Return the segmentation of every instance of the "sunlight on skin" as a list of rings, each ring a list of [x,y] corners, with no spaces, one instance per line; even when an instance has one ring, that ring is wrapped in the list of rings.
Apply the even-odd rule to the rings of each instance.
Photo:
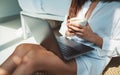
[[[22,61],[20,57],[16,56],[15,55],[12,59],[14,63],[14,64],[19,65]],[[5,70],[4,68],[0,67],[0,75],[9,75],[9,70]],[[4,66],[4,65],[3,64],[3,66]]]
[[[0,75],[9,75],[7,71],[1,68],[0,69]]]
[[[14,55],[13,60],[16,65],[19,65],[21,62],[22,61],[20,57],[16,56],[15,57]]]

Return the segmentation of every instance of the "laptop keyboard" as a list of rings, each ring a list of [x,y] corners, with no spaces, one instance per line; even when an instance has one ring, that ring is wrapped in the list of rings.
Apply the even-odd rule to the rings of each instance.
[[[70,57],[75,55],[79,53],[80,51],[73,50],[75,49],[71,47],[63,44],[64,43],[58,42],[58,44],[63,55],[67,57]]]
[[[68,47],[64,45],[60,42],[57,44],[59,44],[60,50],[61,50],[63,55],[71,55],[71,52],[70,54],[71,51],[68,51]],[[69,48],[69,50],[70,50],[70,49]]]
[[[57,38],[57,41],[60,48],[60,50],[63,56],[68,59],[71,59],[84,54],[93,50],[95,49],[92,48],[87,46],[76,42],[72,40],[70,42],[68,39],[62,38]]]

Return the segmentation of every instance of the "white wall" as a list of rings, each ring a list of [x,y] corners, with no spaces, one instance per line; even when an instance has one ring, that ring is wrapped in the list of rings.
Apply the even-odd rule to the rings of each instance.
[[[21,10],[18,4],[18,1],[16,0],[0,0],[0,18],[1,18],[14,15],[19,14],[20,10]]]

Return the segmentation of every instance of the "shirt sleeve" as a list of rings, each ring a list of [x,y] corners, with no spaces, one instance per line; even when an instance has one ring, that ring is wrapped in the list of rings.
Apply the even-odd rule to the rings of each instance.
[[[62,24],[61,25],[60,30],[59,31],[62,36],[65,36],[65,33],[67,29],[67,24],[66,26],[67,22],[67,16],[65,16],[65,18]]]
[[[116,25],[113,27],[111,37],[103,37],[103,43],[102,50],[103,50],[105,51],[101,54],[104,55],[104,52],[108,54],[106,55],[113,57],[120,56],[120,19],[119,19]]]

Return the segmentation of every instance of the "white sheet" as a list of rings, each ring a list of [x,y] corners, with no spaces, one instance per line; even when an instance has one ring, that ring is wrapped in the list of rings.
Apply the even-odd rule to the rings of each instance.
[[[50,14],[53,14],[61,16],[65,16],[67,14],[71,1],[72,0],[42,0],[42,7],[44,10],[46,12]]]

